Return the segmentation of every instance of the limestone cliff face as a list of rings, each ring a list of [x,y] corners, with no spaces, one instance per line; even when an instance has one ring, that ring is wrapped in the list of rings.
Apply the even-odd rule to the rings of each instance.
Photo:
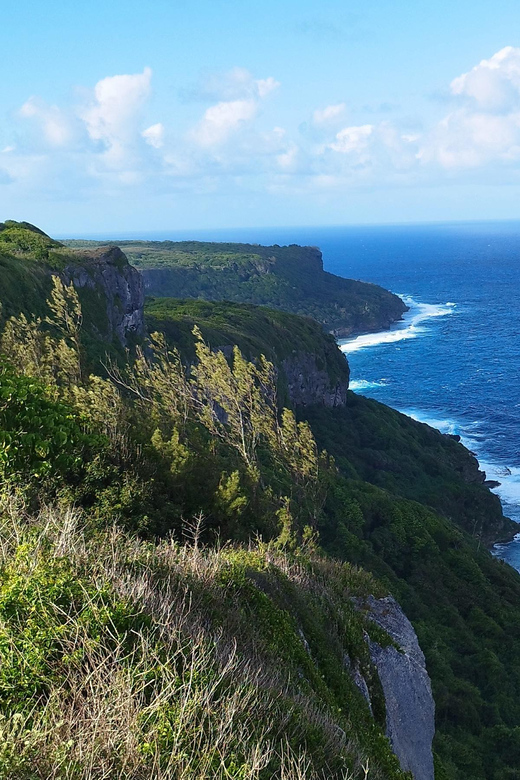
[[[129,264],[126,257],[118,247],[102,247],[93,251],[77,252],[77,264],[70,265],[61,273],[64,281],[73,283],[82,298],[89,297],[83,303],[84,312],[91,314],[91,325],[101,337],[108,341],[117,340],[122,346],[126,346],[131,335],[143,336],[145,332],[144,319],[144,289],[141,274]]]
[[[425,664],[425,660],[412,625],[396,601],[390,596],[380,599],[370,596],[363,606],[368,608],[368,617],[388,633],[397,646],[383,647],[368,638],[372,661],[377,669],[383,690],[386,707],[386,733],[403,770],[411,772],[415,780],[434,780],[432,745],[435,729],[435,710],[430,681]]]
[[[346,359],[341,374],[338,378],[332,378],[326,368],[320,368],[315,355],[303,352],[298,352],[283,360],[281,366],[286,383],[289,397],[292,404],[296,406],[302,406],[317,405],[329,407],[338,407],[346,404],[349,381],[349,367]]]

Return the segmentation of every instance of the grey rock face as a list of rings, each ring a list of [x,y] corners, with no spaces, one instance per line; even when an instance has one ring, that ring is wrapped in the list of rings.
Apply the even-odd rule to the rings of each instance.
[[[282,367],[287,384],[289,396],[292,403],[297,406],[307,406],[316,404],[328,407],[337,407],[346,405],[349,378],[348,364],[345,360],[345,369],[344,378],[335,382],[331,381],[329,374],[325,370],[318,368],[314,355],[304,352],[300,352],[282,361]]]
[[[368,617],[388,633],[401,650],[391,646],[383,647],[369,640],[371,658],[377,669],[385,697],[387,718],[386,733],[403,770],[411,771],[415,780],[434,780],[432,745],[435,730],[434,707],[430,681],[425,665],[425,660],[412,625],[392,596],[377,600],[372,596],[367,599]]]
[[[361,672],[357,663],[352,663],[349,655],[345,653],[343,659],[345,668],[347,669],[354,683],[363,696],[367,703],[372,715],[373,713],[369,689],[366,681]]]
[[[144,335],[144,290],[141,276],[137,270],[128,264],[126,257],[118,247],[102,247],[96,250],[82,253],[78,252],[78,264],[66,268],[62,274],[64,281],[73,283],[77,290],[85,289],[95,291],[106,301],[106,322],[94,323],[100,334],[109,341],[115,338],[125,347],[129,334]]]

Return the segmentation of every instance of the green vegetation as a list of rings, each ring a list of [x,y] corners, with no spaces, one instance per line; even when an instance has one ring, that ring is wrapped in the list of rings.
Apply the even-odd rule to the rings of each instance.
[[[124,369],[109,367],[113,382],[70,369],[75,348],[78,301],[69,287],[69,319],[54,300],[63,301],[64,287],[56,280],[49,332],[27,327],[25,318],[12,318],[1,349],[40,381],[18,374],[6,364],[1,376],[5,467],[0,517],[2,541],[0,560],[0,775],[24,780],[47,777],[269,778],[405,778],[383,735],[384,703],[364,637],[366,632],[380,642],[390,642],[350,601],[383,590],[363,571],[319,557],[315,529],[333,469],[317,450],[311,431],[288,410],[278,413],[273,366],[264,360],[250,364],[236,348],[231,365],[221,352],[213,353],[198,336],[196,364],[189,375],[160,335],[153,337],[154,362],[138,350],[135,362]],[[345,653],[366,675],[374,702],[375,721],[344,665]],[[266,540],[245,546],[201,547],[215,538],[249,541],[260,529]],[[190,542],[144,540],[169,529]],[[150,485],[156,501],[143,494]]]
[[[49,277],[48,301],[31,316],[8,312],[1,337],[0,414],[0,775],[17,780],[41,778],[207,778],[311,780],[319,778],[404,778],[383,734],[384,698],[363,637],[365,631],[380,643],[390,642],[355,608],[352,599],[393,593],[416,628],[432,681],[437,710],[436,780],[504,780],[520,776],[520,575],[486,551],[486,542],[511,531],[494,497],[480,484],[476,462],[460,444],[373,401],[350,394],[345,408],[280,409],[275,366],[297,342],[318,355],[332,376],[343,369],[329,339],[311,321],[239,304],[151,300],[147,319],[158,331],[124,363],[106,361],[104,370],[90,374],[83,343],[81,302],[74,288]],[[374,717],[345,669],[344,654],[361,669],[370,689]],[[210,349],[238,343],[233,352]]]
[[[27,328],[32,328],[31,320],[37,320],[38,327],[46,324],[51,313],[47,303],[53,289],[53,281],[61,272],[66,285],[78,267],[82,270],[83,281],[78,293],[82,311],[82,340],[83,358],[88,358],[89,368],[98,367],[108,351],[113,357],[124,352],[121,342],[113,331],[108,317],[109,311],[120,304],[116,293],[113,301],[107,301],[106,289],[98,268],[100,253],[95,251],[73,250],[52,239],[37,228],[25,222],[6,221],[0,225],[0,323],[23,314],[27,320]],[[124,255],[116,249],[111,252],[110,262],[119,270],[131,270]]]
[[[332,385],[340,381],[347,385],[349,376],[348,364],[337,348],[334,338],[328,334],[312,319],[299,317],[288,313],[251,305],[226,302],[184,301],[166,298],[150,298],[145,303],[145,318],[149,332],[161,331],[170,343],[177,347],[186,362],[196,359],[196,339],[192,331],[196,325],[205,340],[211,347],[230,351],[235,344],[248,359],[253,359],[262,354],[279,368],[279,392],[281,402],[286,404],[288,400],[284,385],[285,377],[283,361],[303,353],[313,356],[317,370],[326,371]],[[299,334],[295,343],[295,333]]]
[[[431,428],[377,402],[349,392],[348,404],[344,408],[329,410],[317,408],[306,410],[305,415],[321,446],[333,455],[338,466],[346,476],[369,482],[395,495],[418,502],[435,510],[466,531],[475,539],[486,544],[502,539],[511,539],[517,525],[503,516],[499,499],[482,484],[485,475],[478,470],[478,462],[461,444]]]
[[[337,335],[345,336],[354,331],[380,330],[401,317],[406,309],[401,299],[376,285],[342,278],[323,271],[321,253],[317,248],[292,245],[283,247],[228,243],[180,242],[138,242],[122,241],[117,243],[135,266],[143,273],[147,292],[153,296],[165,296],[257,304],[312,317]],[[100,246],[102,242],[66,241],[68,247]]]

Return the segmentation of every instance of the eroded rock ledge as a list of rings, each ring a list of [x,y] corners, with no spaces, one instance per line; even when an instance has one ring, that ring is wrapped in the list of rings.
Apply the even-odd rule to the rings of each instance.
[[[435,731],[435,709],[430,680],[426,668],[425,659],[413,627],[401,608],[392,596],[379,599],[370,596],[362,603],[362,608],[367,610],[367,617],[387,632],[395,644],[384,647],[367,638],[372,660],[377,669],[383,690],[386,707],[386,733],[403,770],[411,772],[415,780],[434,780],[434,770],[432,744]]]
[[[141,338],[145,334],[144,317],[144,290],[142,278],[138,271],[129,264],[126,257],[118,247],[113,246],[77,253],[78,263],[65,268],[61,275],[67,283],[73,282],[76,289],[96,292],[101,300],[106,300],[105,311],[106,317],[97,317],[93,323],[102,338],[109,340],[117,339],[122,346],[126,346],[131,333]]]
[[[329,407],[345,406],[349,384],[349,370],[347,361],[345,359],[345,367],[342,378],[332,379],[329,373],[324,369],[320,369],[315,356],[309,353],[298,352],[282,361],[282,369],[287,386],[288,394],[292,404],[299,406],[319,405]]]

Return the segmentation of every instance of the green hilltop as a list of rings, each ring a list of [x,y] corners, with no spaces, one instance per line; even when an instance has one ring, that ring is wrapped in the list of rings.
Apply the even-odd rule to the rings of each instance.
[[[407,650],[374,619],[374,604],[399,621],[398,601],[413,625],[425,658],[436,707],[434,754],[436,780],[500,780],[517,777],[520,758],[520,574],[491,555],[486,546],[515,532],[485,484],[476,460],[459,442],[347,389],[349,367],[330,336],[309,318],[239,302],[149,299],[143,312],[147,330],[135,331],[135,310],[124,309],[123,288],[140,283],[124,257],[107,249],[62,247],[24,222],[0,228],[2,316],[0,382],[0,776],[15,780],[58,778],[290,780],[408,780],[386,737],[393,707],[376,654],[408,664]],[[107,311],[136,338],[110,352],[111,345],[127,332],[95,326],[99,313]],[[114,290],[97,282],[106,270]],[[411,740],[421,739],[418,717]],[[426,765],[421,778],[434,776]]]

